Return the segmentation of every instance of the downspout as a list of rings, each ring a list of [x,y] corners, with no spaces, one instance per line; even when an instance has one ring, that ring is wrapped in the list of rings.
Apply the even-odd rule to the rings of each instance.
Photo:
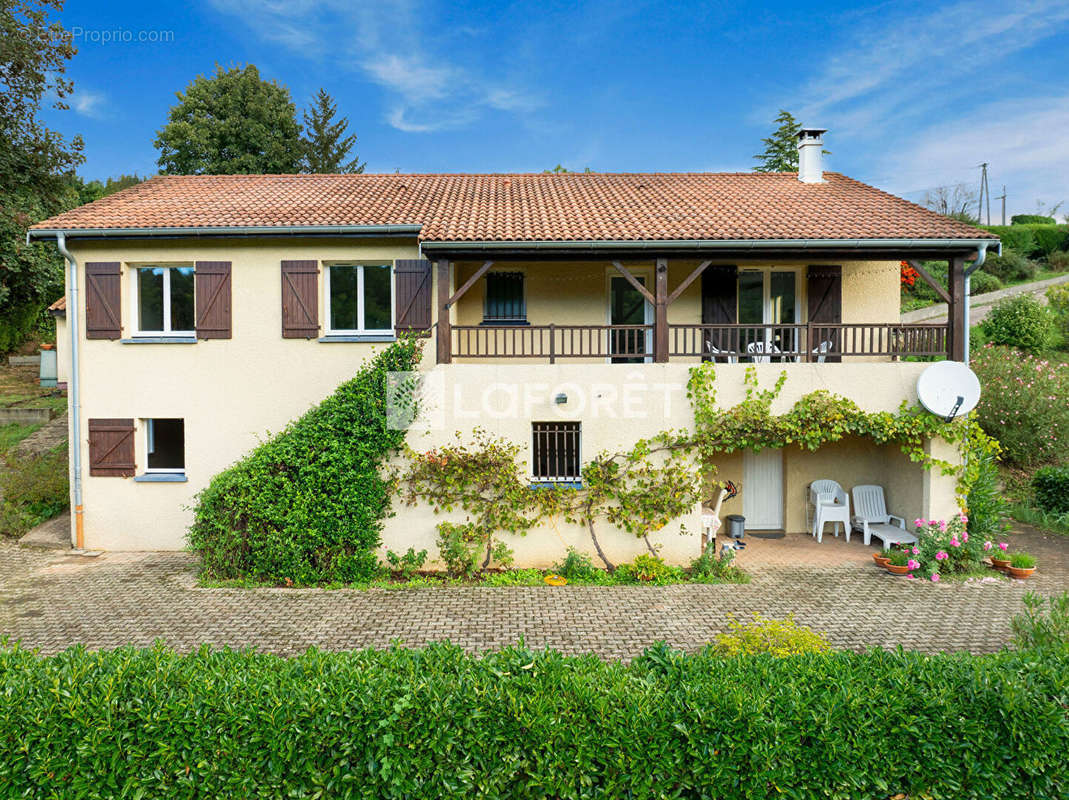
[[[74,505],[75,533],[75,544],[78,549],[84,549],[84,528],[81,457],[80,412],[79,336],[78,329],[79,314],[78,293],[78,269],[76,260],[66,246],[65,232],[59,231],[56,235],[57,248],[66,260],[68,271],[69,290],[67,319],[71,337],[71,372],[69,379],[70,413],[71,421],[71,441]]]
[[[964,308],[963,312],[964,322],[964,336],[963,361],[967,366],[970,361],[970,316],[971,296],[970,292],[971,274],[981,267],[985,263],[988,245],[986,243],[978,245],[978,258],[964,270]]]

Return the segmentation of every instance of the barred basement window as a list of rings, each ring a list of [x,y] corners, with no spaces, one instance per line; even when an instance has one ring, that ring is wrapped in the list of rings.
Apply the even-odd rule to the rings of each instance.
[[[532,427],[532,475],[536,481],[577,481],[581,479],[580,460],[581,426],[579,422],[533,422]]]
[[[486,287],[484,314],[484,322],[493,323],[526,323],[526,311],[524,289],[524,274],[520,272],[490,272],[486,274]]]

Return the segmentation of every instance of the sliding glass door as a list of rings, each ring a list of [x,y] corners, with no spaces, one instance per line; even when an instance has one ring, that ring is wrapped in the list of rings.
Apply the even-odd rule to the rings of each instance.
[[[738,322],[743,325],[766,326],[742,330],[740,349],[750,353],[750,360],[767,360],[767,356],[760,358],[763,354],[773,354],[773,360],[782,360],[782,356],[776,357],[777,353],[797,353],[797,334],[793,329],[778,327],[784,325],[792,325],[799,321],[798,274],[792,270],[740,269],[738,280]]]

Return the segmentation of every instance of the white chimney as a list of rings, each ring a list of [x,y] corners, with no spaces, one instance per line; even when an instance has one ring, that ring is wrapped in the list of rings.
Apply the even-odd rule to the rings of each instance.
[[[824,183],[822,162],[823,146],[823,135],[827,129],[803,128],[798,132],[798,142],[799,162],[798,177],[801,182],[808,183]]]

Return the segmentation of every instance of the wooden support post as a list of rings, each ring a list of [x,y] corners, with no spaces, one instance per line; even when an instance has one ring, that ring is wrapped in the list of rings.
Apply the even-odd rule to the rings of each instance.
[[[447,306],[451,307],[487,272],[494,263],[492,260],[488,260],[465,282],[463,286],[459,289],[451,296],[447,299]]]
[[[655,303],[655,298],[645,286],[628,270],[618,261],[613,261],[612,264],[623,277],[651,304]]]
[[[654,306],[655,318],[654,333],[655,363],[667,363],[669,359],[669,345],[668,336],[669,332],[667,316],[668,300],[668,274],[667,259],[660,258],[656,260],[655,276],[655,302]]]
[[[949,359],[957,361],[964,361],[965,351],[965,338],[968,334],[965,325],[965,304],[969,301],[965,295],[964,258],[954,257],[949,260],[948,267],[948,279],[950,291],[949,315],[948,313],[950,342],[949,351]]]
[[[438,306],[437,317],[437,363],[442,364],[451,363],[451,328],[449,304],[450,292],[450,264],[448,260],[442,259],[437,262],[437,275],[436,273]]]
[[[949,305],[951,301],[950,295],[935,278],[926,271],[919,261],[915,260],[909,260],[908,263],[920,276],[935,291],[942,301]]]

